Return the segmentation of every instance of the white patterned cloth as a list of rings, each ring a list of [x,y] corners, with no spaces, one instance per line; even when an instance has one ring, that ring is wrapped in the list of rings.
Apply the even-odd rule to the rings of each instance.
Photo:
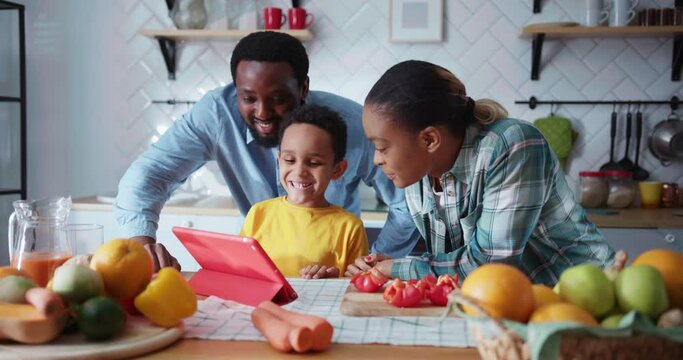
[[[299,295],[298,300],[283,307],[289,310],[319,316],[328,320],[334,327],[333,343],[411,345],[457,347],[475,347],[475,341],[469,336],[465,320],[460,318],[418,317],[363,317],[347,316],[340,313],[340,305],[344,294],[349,284],[348,279],[329,279],[319,280],[287,279]],[[194,316],[185,320],[185,338],[193,338],[219,340],[249,340],[264,341],[263,337],[253,326],[250,318],[253,307],[212,296],[199,302],[197,311]]]

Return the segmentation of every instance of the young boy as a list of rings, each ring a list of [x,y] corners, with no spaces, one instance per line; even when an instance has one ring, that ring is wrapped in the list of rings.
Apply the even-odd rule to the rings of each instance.
[[[361,220],[351,213],[338,206],[330,204],[324,195],[330,181],[341,178],[348,165],[345,159],[347,138],[345,124],[338,114],[323,106],[303,105],[287,115],[280,127],[278,160],[279,180],[287,195],[254,204],[247,215],[241,231],[242,235],[256,238],[284,276],[300,276],[308,279],[313,278],[338,277],[355,259],[368,253],[368,240]]]

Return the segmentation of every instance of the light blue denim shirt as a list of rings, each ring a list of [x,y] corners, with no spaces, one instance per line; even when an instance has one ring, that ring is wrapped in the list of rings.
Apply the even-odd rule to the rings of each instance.
[[[121,179],[114,208],[117,220],[127,236],[155,236],[160,211],[167,199],[190,175],[209,161],[216,161],[242,214],[246,214],[253,204],[286,194],[279,181],[277,162],[277,148],[266,148],[257,143],[248,129],[238,110],[235,85],[231,84],[211,91],[204,96],[133,163]],[[362,107],[351,100],[325,92],[310,91],[306,103],[326,106],[340,114],[347,124],[347,154],[348,168],[342,178],[331,181],[325,194],[327,200],[360,216],[360,201],[358,187],[361,181],[373,188],[390,209],[386,223],[372,247],[372,251],[402,258],[413,249],[419,234],[405,204],[404,191],[396,188],[380,169],[373,164],[374,146],[365,137],[362,127]]]

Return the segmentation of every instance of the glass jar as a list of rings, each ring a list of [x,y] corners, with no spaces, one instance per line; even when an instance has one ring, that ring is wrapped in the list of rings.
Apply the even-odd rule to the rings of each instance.
[[[625,171],[611,170],[613,171],[606,171],[605,173],[607,177],[608,185],[609,189],[607,201],[607,206],[611,208],[625,208],[631,205],[635,197],[636,192],[634,183],[631,172]]]
[[[608,197],[608,186],[604,172],[596,171],[581,171],[579,174],[579,182],[577,196],[580,204],[585,208],[598,208],[603,206],[606,204]]]

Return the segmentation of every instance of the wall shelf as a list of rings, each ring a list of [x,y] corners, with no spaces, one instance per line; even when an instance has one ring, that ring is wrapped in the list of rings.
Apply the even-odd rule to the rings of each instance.
[[[567,26],[548,24],[533,24],[523,27],[521,37],[532,37],[532,56],[531,79],[538,81],[543,43],[546,38],[584,38],[591,37],[595,38],[608,37],[646,37],[650,38],[667,37],[673,37],[672,66],[671,81],[681,81],[681,66],[683,63],[683,26],[679,25],[673,26],[651,26],[647,27],[635,26],[613,27],[597,27]]]
[[[253,30],[237,30],[231,29],[219,30],[211,29],[189,30],[167,29],[142,29],[138,32],[142,35],[156,39],[159,43],[160,47],[169,75],[169,80],[175,80],[176,54],[177,41],[224,41],[238,40],[254,32],[260,31],[264,31],[263,29]],[[307,29],[301,30],[267,30],[285,33],[293,36],[302,41],[309,41],[313,39],[311,31]]]

